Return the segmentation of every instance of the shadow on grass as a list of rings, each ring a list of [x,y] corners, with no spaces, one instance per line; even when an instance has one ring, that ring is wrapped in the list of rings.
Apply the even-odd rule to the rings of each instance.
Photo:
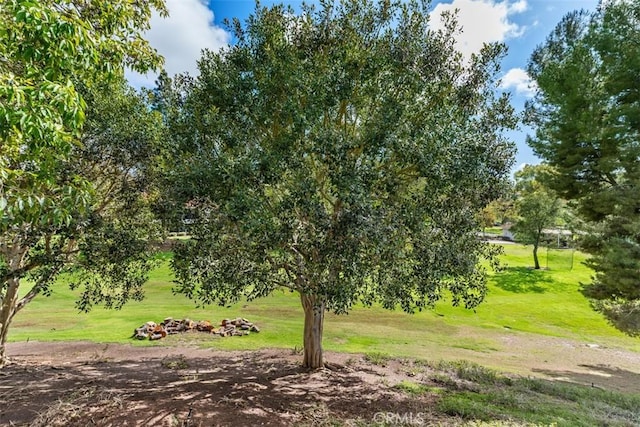
[[[629,393],[630,392],[640,394],[640,374],[635,372],[606,365],[599,364],[593,365],[581,364],[580,367],[587,370],[587,372],[580,372],[564,370],[540,369],[532,369],[533,372],[540,373],[552,378],[556,381],[578,384]]]
[[[545,275],[543,271],[525,267],[508,267],[502,272],[494,276],[496,286],[506,291],[517,293],[544,293],[547,289],[546,284],[550,284],[554,281]]]

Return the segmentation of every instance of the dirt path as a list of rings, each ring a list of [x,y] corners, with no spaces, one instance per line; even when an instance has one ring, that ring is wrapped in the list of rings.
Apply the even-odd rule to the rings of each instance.
[[[550,337],[513,332],[491,337],[498,345],[498,350],[491,352],[481,352],[462,349],[455,358],[469,360],[484,366],[525,376],[533,376],[568,381],[580,384],[596,386],[612,390],[640,393],[640,354],[626,349],[603,346],[588,342],[581,342],[564,338]],[[435,359],[441,358],[450,359],[450,354],[434,355]]]
[[[236,351],[228,352],[197,348],[190,344],[173,345],[169,342],[154,347],[80,342],[29,342],[8,344],[8,353],[15,363],[0,371],[0,425],[67,426],[81,425],[120,426],[236,426],[327,425],[327,419],[371,423],[379,413],[419,414],[434,425],[457,425],[460,420],[426,412],[425,408],[433,407],[432,396],[415,397],[400,392],[392,386],[402,381],[420,381],[404,361],[391,361],[382,367],[369,363],[361,355],[328,353],[326,357],[332,368],[309,372],[299,367],[301,356],[289,350]],[[500,367],[512,372],[569,381],[628,392],[640,392],[640,354],[613,348],[605,348],[558,338],[538,338],[534,343],[526,335],[506,334],[501,338],[505,349],[494,353],[482,353],[461,349],[458,359],[467,359],[487,366]]]

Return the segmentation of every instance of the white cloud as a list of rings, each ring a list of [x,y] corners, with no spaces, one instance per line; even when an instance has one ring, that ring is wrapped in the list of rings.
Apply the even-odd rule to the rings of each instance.
[[[510,5],[509,6],[509,11],[512,13],[521,13],[527,10],[528,6],[526,0],[520,0]]]
[[[227,45],[230,40],[230,34],[213,23],[214,17],[213,13],[207,6],[206,2],[199,0],[166,0],[166,4],[170,14],[168,18],[162,18],[156,14],[151,19],[151,29],[144,35],[150,43],[165,59],[165,69],[170,76],[179,73],[189,72],[192,76],[198,74],[197,61],[200,57],[202,49],[206,48],[215,51]],[[152,85],[156,75],[144,76],[131,72],[126,74],[133,86]]]
[[[431,13],[431,25],[435,30],[443,27],[439,16],[446,11],[454,12],[457,8],[458,12],[457,19],[462,28],[462,32],[457,39],[457,47],[467,58],[481,49],[484,43],[497,42],[502,42],[508,38],[521,36],[525,29],[509,20],[510,15],[524,12],[528,8],[526,0],[520,0],[513,2],[506,0],[502,1],[488,0],[454,0],[451,4],[439,3]]]
[[[537,89],[537,85],[530,77],[525,70],[518,68],[512,68],[501,79],[500,87],[503,89],[515,89],[516,93],[528,97],[532,97],[535,93]]]

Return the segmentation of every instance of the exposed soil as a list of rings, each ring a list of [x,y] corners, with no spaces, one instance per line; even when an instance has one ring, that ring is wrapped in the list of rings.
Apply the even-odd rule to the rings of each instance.
[[[425,365],[405,360],[387,360],[383,366],[370,363],[362,355],[327,353],[328,368],[310,372],[300,367],[301,356],[290,350],[237,351],[227,352],[199,348],[186,342],[147,347],[117,344],[100,344],[83,342],[9,343],[7,351],[13,363],[0,371],[0,425],[69,426],[243,426],[334,425],[338,423],[349,425],[369,425],[377,421],[385,421],[385,414],[399,414],[408,424],[458,426],[462,421],[439,413],[435,410],[437,395],[412,396],[393,387],[403,381],[428,383],[433,377]],[[624,391],[640,392],[640,354],[627,351],[592,347],[564,340],[549,338],[547,342],[536,344],[546,351],[544,357],[558,358],[531,363],[530,374]],[[512,353],[499,355],[506,361],[529,356],[534,353],[530,344],[512,341]]]

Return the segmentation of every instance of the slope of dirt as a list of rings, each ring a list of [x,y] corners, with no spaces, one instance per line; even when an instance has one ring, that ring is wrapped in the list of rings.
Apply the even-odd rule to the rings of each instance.
[[[328,353],[325,358],[332,363],[328,369],[310,371],[300,368],[301,356],[289,350],[274,350],[226,352],[196,348],[188,344],[145,347],[117,344],[101,344],[82,342],[30,342],[9,344],[7,349],[13,363],[0,371],[0,425],[67,426],[255,426],[316,425],[369,425],[376,421],[384,421],[384,414],[407,414],[423,425],[460,425],[462,420],[447,417],[435,411],[437,395],[412,396],[393,387],[403,381],[426,380],[430,375],[425,365],[413,366],[411,361],[391,360],[380,366],[368,363],[362,355]],[[640,367],[640,357],[636,353],[569,345],[567,341],[551,341],[545,346],[565,349],[554,363],[530,364],[531,374],[625,391],[640,392],[640,373],[630,370],[629,366]],[[521,343],[513,343],[513,354],[501,355],[507,360],[519,352],[531,353],[531,349]],[[599,356],[585,358],[585,354]]]

